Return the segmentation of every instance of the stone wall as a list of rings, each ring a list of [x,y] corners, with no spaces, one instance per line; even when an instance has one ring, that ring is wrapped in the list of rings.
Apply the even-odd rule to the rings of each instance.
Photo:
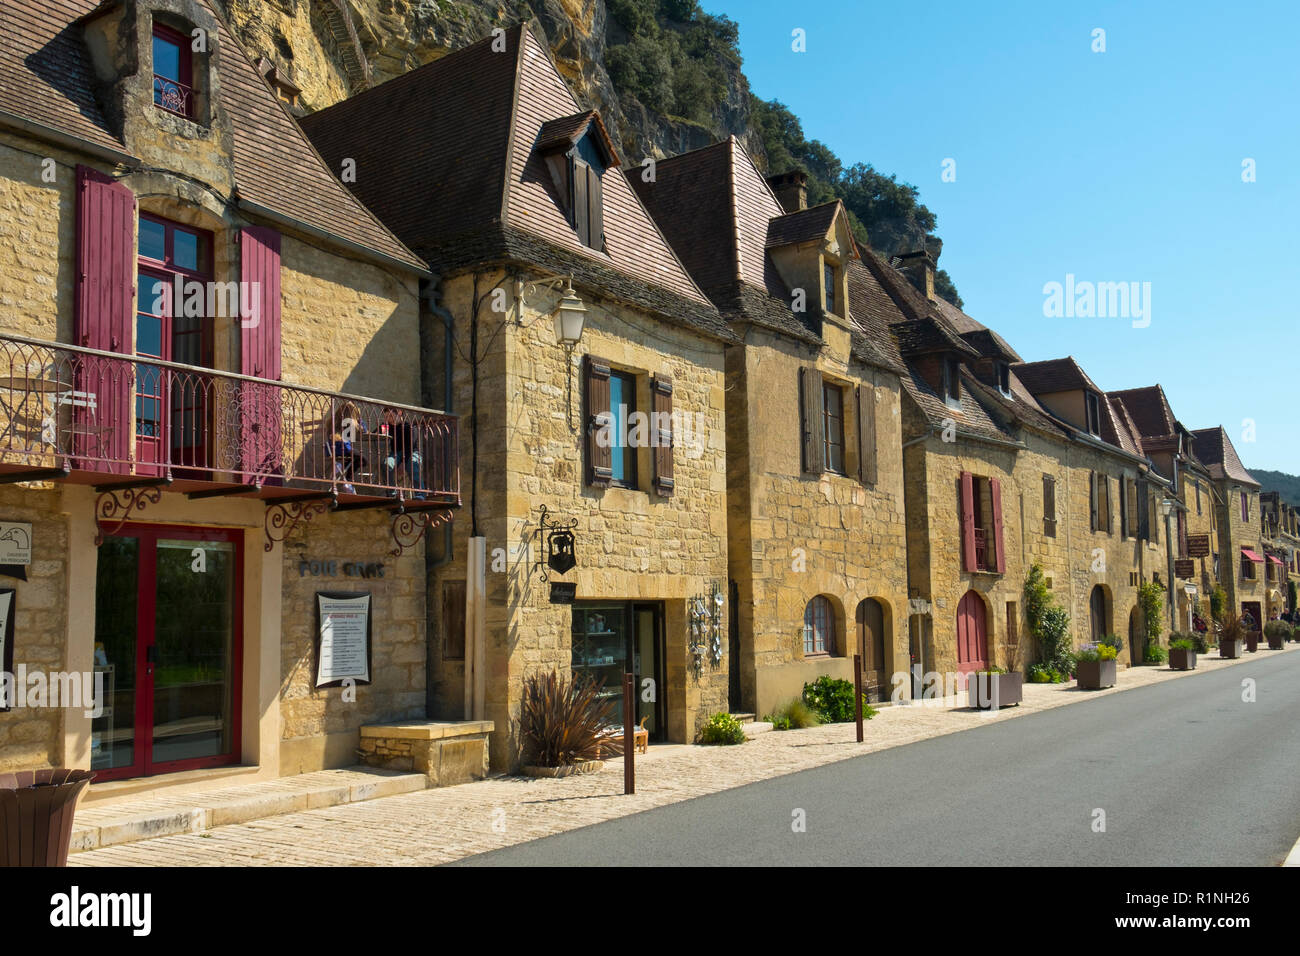
[[[517,716],[525,676],[554,669],[568,675],[571,669],[571,608],[549,604],[549,590],[537,572],[539,508],[544,504],[556,521],[576,518],[577,568],[553,580],[576,581],[577,599],[661,601],[665,613],[668,728],[669,739],[691,741],[701,716],[727,708],[727,661],[695,678],[687,662],[686,600],[726,586],[725,460],[723,346],[640,311],[594,298],[579,289],[589,309],[581,342],[571,356],[556,344],[550,316],[560,293],[543,290],[527,298],[520,325],[515,323],[514,285],[498,272],[478,278],[480,349],[477,521],[479,533],[487,539],[487,718],[495,722],[491,765],[502,768],[517,765]],[[691,424],[694,435],[679,434],[674,454],[675,494],[664,498],[651,489],[650,449],[640,449],[637,488],[595,488],[585,485],[582,430],[583,402],[582,358],[589,353],[637,375],[637,408],[649,409],[648,375],[672,375],[674,411]],[[471,386],[468,362],[474,279],[466,273],[443,282],[443,304],[455,315],[455,409],[462,417],[461,469],[464,507],[455,522],[452,562],[432,573],[430,594],[441,597],[443,581],[465,580],[466,541],[473,523]],[[441,607],[430,606],[435,717],[458,718],[463,714],[463,662],[445,659]],[[492,312],[490,291],[502,282],[506,313]],[[441,380],[441,359],[433,356],[431,377]]]

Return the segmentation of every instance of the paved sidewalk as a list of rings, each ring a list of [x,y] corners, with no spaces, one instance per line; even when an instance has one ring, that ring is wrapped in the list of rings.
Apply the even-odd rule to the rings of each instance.
[[[1160,666],[1120,670],[1117,687],[1102,691],[1079,691],[1072,685],[1025,685],[1025,703],[991,715],[971,710],[955,699],[884,709],[866,724],[866,741],[857,745],[853,724],[830,725],[801,731],[764,733],[738,747],[662,745],[637,758],[637,794],[623,796],[621,760],[608,761],[602,773],[559,780],[501,777],[475,783],[287,814],[262,820],[79,853],[70,857],[70,866],[192,865],[434,865],[688,799],[909,743],[1168,680],[1192,679],[1208,670],[1240,666],[1243,678],[1250,676],[1251,662],[1298,649],[1289,644],[1286,651],[1264,651],[1229,662],[1212,655],[1201,657],[1198,671],[1184,674]]]

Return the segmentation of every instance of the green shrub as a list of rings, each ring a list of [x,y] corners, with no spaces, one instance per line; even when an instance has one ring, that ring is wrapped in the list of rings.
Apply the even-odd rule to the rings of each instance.
[[[1064,683],[1068,678],[1068,673],[1063,673],[1053,668],[1047,667],[1041,664],[1036,663],[1030,665],[1027,671],[1028,680],[1032,683]]]
[[[1279,636],[1284,640],[1288,639],[1291,635],[1292,629],[1290,625],[1285,622],[1277,620],[1267,622],[1264,628],[1264,633],[1265,637],[1272,637]]]
[[[1102,637],[1099,643],[1112,649],[1116,652],[1115,657],[1123,650],[1123,640],[1118,634],[1110,634]],[[1114,658],[1105,658],[1109,660]]]
[[[992,665],[977,672],[983,674],[1005,674],[1009,672],[1005,669],[996,665]]]
[[[1075,656],[1075,662],[1091,662],[1115,660],[1118,654],[1116,648],[1108,644],[1084,645]]]
[[[719,712],[710,716],[701,729],[699,735],[699,743],[706,745],[731,745],[744,743],[746,739],[743,727],[739,720],[727,713]]]
[[[1209,601],[1212,618],[1216,621],[1222,621],[1227,599],[1226,591],[1220,586],[1216,586],[1211,592]]]
[[[794,698],[784,704],[776,711],[763,719],[772,722],[775,730],[781,730],[802,729],[817,726],[822,722],[818,716],[802,699]]]
[[[803,701],[824,723],[839,723],[855,720],[854,699],[854,687],[852,682],[823,675],[813,682],[804,684],[802,696]],[[864,719],[868,719],[877,713],[869,704],[864,694],[862,700]]]
[[[1138,587],[1138,603],[1142,613],[1147,647],[1157,645],[1162,631],[1161,615],[1163,607],[1163,599],[1164,589],[1160,584],[1154,581],[1140,583]]]
[[[792,728],[789,718],[779,713],[774,713],[762,717],[763,721],[771,723],[774,731],[786,731]]]
[[[1144,654],[1144,664],[1157,664],[1164,663],[1167,659],[1167,653],[1164,647],[1155,642],[1151,642],[1147,644]]]
[[[1195,640],[1190,637],[1180,637],[1172,634],[1169,646],[1169,650],[1176,650],[1194,651],[1201,653],[1198,649]]]

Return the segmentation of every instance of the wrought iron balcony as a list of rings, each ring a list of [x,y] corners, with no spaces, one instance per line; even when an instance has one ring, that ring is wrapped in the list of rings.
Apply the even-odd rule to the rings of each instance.
[[[187,365],[0,334],[0,481],[44,477],[101,485],[158,479],[193,495],[247,494],[267,498],[285,498],[311,491],[332,496],[337,507],[359,506],[393,497],[399,504],[459,506],[458,419],[440,412]]]
[[[188,86],[175,80],[169,79],[155,74],[153,84],[155,105],[159,108],[186,118],[191,118],[191,107],[192,89]]]
[[[985,529],[977,527],[974,530],[976,569],[982,571],[992,571],[996,568],[990,565],[989,550],[987,542],[987,533]]]

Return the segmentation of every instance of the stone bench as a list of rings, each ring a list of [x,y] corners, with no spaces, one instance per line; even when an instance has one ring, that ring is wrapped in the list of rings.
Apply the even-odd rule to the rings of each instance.
[[[448,786],[485,778],[488,772],[488,741],[495,724],[488,720],[472,721],[408,721],[363,726],[360,730],[359,759],[364,765],[399,771],[412,771],[426,775],[430,787]]]

